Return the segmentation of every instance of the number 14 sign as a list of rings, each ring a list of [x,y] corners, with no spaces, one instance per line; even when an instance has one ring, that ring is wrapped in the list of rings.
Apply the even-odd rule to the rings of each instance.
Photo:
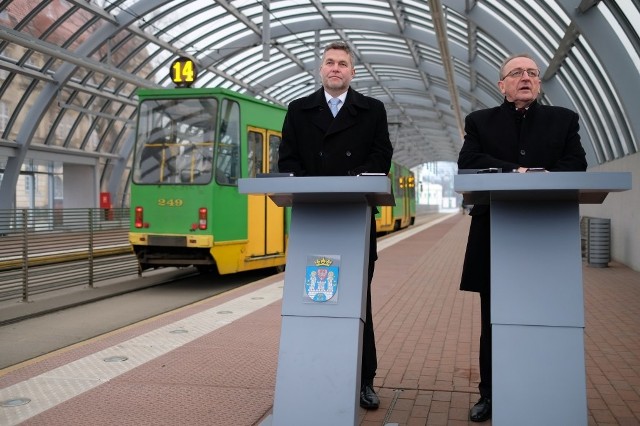
[[[178,87],[189,87],[197,80],[197,70],[195,64],[191,59],[184,57],[180,57],[172,62],[170,72],[171,81]]]

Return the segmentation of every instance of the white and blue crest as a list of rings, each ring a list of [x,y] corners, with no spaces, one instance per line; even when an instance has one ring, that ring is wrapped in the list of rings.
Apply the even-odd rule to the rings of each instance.
[[[306,269],[305,290],[305,295],[315,302],[326,302],[333,298],[336,294],[338,289],[339,266],[332,266],[333,262],[325,257],[315,260],[313,265],[308,265]]]

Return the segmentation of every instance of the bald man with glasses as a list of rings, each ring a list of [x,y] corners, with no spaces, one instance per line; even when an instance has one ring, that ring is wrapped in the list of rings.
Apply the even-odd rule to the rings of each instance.
[[[464,142],[458,160],[458,169],[476,169],[497,168],[505,172],[525,173],[529,171],[585,171],[587,166],[585,151],[581,144],[579,133],[578,114],[566,108],[539,104],[537,100],[541,85],[539,67],[529,54],[519,54],[508,57],[501,65],[498,86],[505,99],[500,106],[471,112],[466,118]],[[480,378],[479,386],[480,398],[470,411],[469,417],[472,422],[482,422],[491,419],[492,374],[490,292],[490,217],[488,205],[475,205],[469,213],[472,218],[462,273],[460,290],[480,293],[481,329],[479,362]]]

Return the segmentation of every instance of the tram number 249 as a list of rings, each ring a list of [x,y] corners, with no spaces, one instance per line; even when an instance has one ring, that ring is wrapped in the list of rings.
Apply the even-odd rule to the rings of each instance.
[[[157,202],[158,206],[165,207],[180,207],[184,204],[182,199],[164,199],[162,198],[157,200]]]

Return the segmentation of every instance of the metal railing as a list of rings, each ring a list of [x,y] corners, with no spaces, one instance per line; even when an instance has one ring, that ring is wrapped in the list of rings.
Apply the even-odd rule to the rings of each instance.
[[[128,241],[129,219],[129,209],[30,209],[0,210],[0,301],[19,299],[27,303],[35,295],[76,286],[92,286],[100,281],[138,273],[138,264]]]

